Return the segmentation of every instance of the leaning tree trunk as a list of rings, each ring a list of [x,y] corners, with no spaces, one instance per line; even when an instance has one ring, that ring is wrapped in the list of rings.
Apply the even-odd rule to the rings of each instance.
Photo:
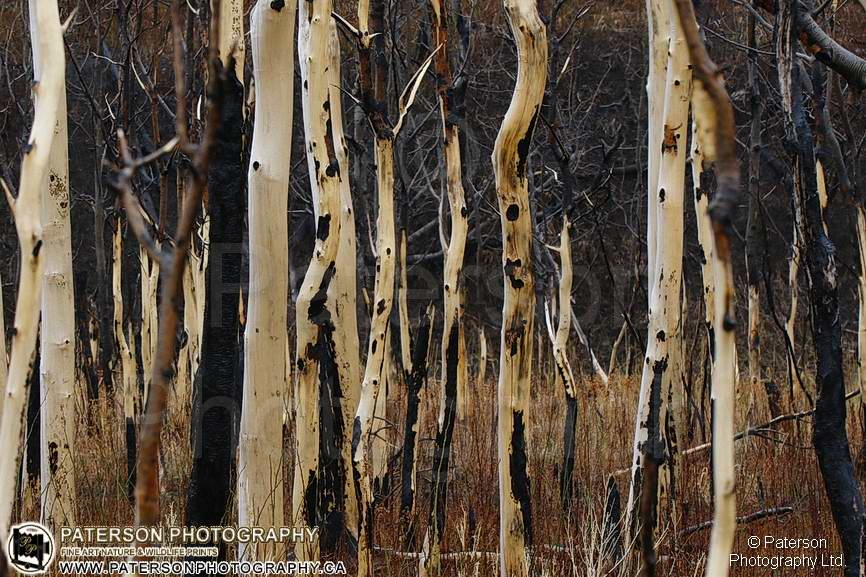
[[[243,146],[243,87],[235,75],[234,61],[229,57],[224,86],[223,106],[208,178],[209,202],[209,259],[205,273],[204,313],[200,373],[194,384],[191,436],[192,434],[193,459],[187,502],[187,519],[190,526],[215,526],[226,518],[231,498],[231,468],[234,451],[234,424],[239,415],[235,401],[237,389],[240,321],[239,312],[244,214]]]
[[[41,469],[42,522],[52,528],[75,524],[75,481],[73,456],[75,443],[75,311],[74,306],[70,212],[66,89],[64,82],[60,87],[61,92],[47,170],[41,186],[41,217],[43,232],[44,269],[42,278],[40,379]],[[35,0],[29,0],[35,84],[41,81],[42,67],[38,27],[36,21],[39,3]]]
[[[251,13],[251,40],[256,98],[256,111],[248,177],[249,259],[249,307],[245,334],[243,395],[238,464],[238,521],[240,525],[278,526],[283,524],[283,471],[282,416],[285,410],[288,282],[288,191],[292,117],[292,106],[285,96],[292,93],[293,77],[294,2],[270,2],[259,0]],[[261,559],[276,552],[241,548],[240,557]]]
[[[11,206],[19,242],[20,257],[19,280],[13,332],[11,357],[8,371],[2,417],[0,421],[0,452],[7,456],[8,462],[0,471],[0,542],[5,543],[15,500],[16,477],[19,471],[23,419],[38,333],[43,265],[41,250],[44,242],[41,223],[42,187],[46,181],[65,82],[65,61],[61,26],[57,4],[53,1],[41,1],[32,20],[33,36],[40,46],[34,52],[39,58],[40,82],[32,87],[36,97],[33,125],[23,156],[18,197]]]
[[[656,288],[651,291],[650,324],[635,430],[631,486],[627,512],[627,530],[633,529],[635,507],[644,499],[649,505],[640,509],[653,519],[641,519],[642,525],[651,522],[655,527],[643,529],[655,531],[659,520],[658,512],[666,509],[675,492],[671,477],[671,458],[676,468],[676,431],[667,426],[669,413],[672,423],[681,422],[677,411],[681,409],[681,380],[671,361],[680,347],[682,259],[683,255],[683,212],[687,125],[691,87],[691,70],[682,30],[671,8],[671,0],[668,9],[671,40],[668,59],[662,131],[656,144],[661,151],[657,191],[656,231],[665,231],[656,238],[656,269],[652,278]],[[659,466],[650,476],[642,474],[641,469]],[[657,431],[650,430],[652,422],[661,428]]]
[[[450,216],[450,237],[445,246],[445,257],[443,279],[443,323],[441,347],[442,392],[433,459],[433,484],[431,492],[430,521],[419,566],[419,575],[438,577],[441,573],[441,547],[447,513],[448,482],[452,440],[459,408],[465,408],[466,382],[467,375],[462,308],[463,289],[461,276],[468,230],[468,213],[463,185],[459,132],[451,99],[454,91],[448,44],[448,6],[446,0],[430,0],[430,8],[434,45],[439,47],[434,57],[440,113],[443,131],[446,184]]]
[[[713,271],[718,294],[715,303],[714,321],[715,357],[712,376],[713,420],[713,478],[715,511],[706,573],[707,577],[726,577],[729,570],[729,559],[736,525],[733,433],[736,383],[736,360],[734,290],[731,248],[732,227],[739,193],[740,171],[736,151],[734,111],[719,71],[710,58],[700,37],[691,0],[676,0],[677,16],[688,46],[695,77],[694,110],[695,134],[702,144],[705,160],[714,166],[718,187],[709,211],[713,229]]]
[[[547,77],[547,48],[546,29],[539,17],[535,0],[504,0],[505,9],[517,47],[518,71],[514,94],[497,136],[492,157],[503,239],[504,296],[500,350],[500,372],[498,384],[498,464],[500,516],[500,574],[504,577],[526,577],[529,571],[527,551],[532,535],[529,480],[527,462],[526,433],[529,422],[528,416],[535,310],[535,296],[532,266],[532,226],[527,176],[530,145],[543,98]]]

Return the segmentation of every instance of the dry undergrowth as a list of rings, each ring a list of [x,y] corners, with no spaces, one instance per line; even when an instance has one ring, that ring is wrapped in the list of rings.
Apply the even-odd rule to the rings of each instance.
[[[555,390],[552,377],[535,379],[529,445],[533,506],[533,575],[568,576],[637,575],[637,570],[625,564],[612,568],[601,554],[601,533],[607,475],[629,465],[637,378],[615,375],[607,389],[594,380],[582,377],[575,473],[575,497],[570,517],[559,506],[558,472],[564,416],[563,391]],[[793,513],[769,518],[738,528],[734,552],[748,553],[748,536],[825,537],[829,543],[827,554],[838,554],[839,547],[811,444],[809,420],[786,423],[760,437],[750,437],[737,443],[738,516],[785,505],[795,508]],[[498,532],[495,426],[495,369],[491,365],[488,382],[470,386],[469,414],[460,422],[455,435],[445,551],[480,551],[476,556],[447,559],[443,565],[447,576],[497,576],[496,556]],[[81,422],[77,464],[79,525],[127,525],[133,521],[132,507],[126,497],[125,446],[105,401],[92,406],[89,424]],[[702,574],[709,535],[708,528],[680,538],[677,533],[711,519],[709,451],[685,456],[681,479],[677,479],[678,513],[675,524],[664,528],[659,574],[683,577]],[[165,524],[183,524],[190,461],[188,413],[174,410],[166,425],[161,463],[162,507]],[[416,559],[400,554],[404,520],[399,513],[399,478],[392,479],[390,493],[381,500],[377,515],[378,574],[396,577],[416,575]],[[436,411],[436,391],[431,386],[421,400],[424,408],[419,469],[421,527],[425,525]],[[849,431],[855,456],[861,447],[859,400],[849,400]],[[39,518],[33,485],[25,491],[22,519]],[[770,419],[763,393],[758,392],[751,423],[761,423]],[[389,422],[402,431],[402,393],[389,406]],[[739,396],[738,430],[743,429],[749,395],[744,389]],[[771,570],[741,569],[733,573],[758,577],[775,575]],[[616,477],[624,506],[628,491],[627,474]],[[693,438],[681,443],[685,448],[705,442],[696,427]],[[354,565],[349,546],[335,556]],[[398,444],[402,434],[385,431],[393,444]],[[394,475],[399,471],[399,457],[392,459]],[[814,574],[832,574],[819,568]]]

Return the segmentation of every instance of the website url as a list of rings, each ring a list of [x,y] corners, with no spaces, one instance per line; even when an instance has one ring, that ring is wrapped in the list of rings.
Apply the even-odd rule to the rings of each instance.
[[[290,561],[133,561],[59,561],[59,574],[115,575],[124,574],[151,575],[216,574],[295,575],[347,575],[345,565],[342,561],[314,561],[310,562]]]

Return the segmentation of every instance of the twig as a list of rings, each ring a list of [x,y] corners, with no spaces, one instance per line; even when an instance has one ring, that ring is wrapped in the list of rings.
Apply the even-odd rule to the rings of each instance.
[[[744,525],[770,517],[781,516],[794,512],[794,508],[790,506],[782,506],[758,511],[745,516],[737,517],[736,521],[738,525]],[[679,538],[683,538],[697,532],[711,528],[713,524],[713,520],[709,520],[685,529],[678,534]]]

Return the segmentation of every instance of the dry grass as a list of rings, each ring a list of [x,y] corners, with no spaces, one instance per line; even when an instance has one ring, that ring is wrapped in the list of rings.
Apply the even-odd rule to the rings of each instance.
[[[593,379],[582,379],[578,429],[574,504],[570,517],[559,506],[558,474],[564,417],[563,391],[556,390],[552,377],[545,376],[535,379],[529,440],[530,472],[532,481],[534,548],[532,576],[570,576],[637,575],[633,567],[610,568],[603,563],[599,551],[607,476],[630,462],[633,415],[639,379],[615,375],[607,389]],[[771,438],[748,438],[737,443],[738,514],[743,515],[771,507],[792,506],[795,512],[739,527],[733,552],[748,554],[748,536],[824,537],[830,543],[826,555],[840,552],[811,443],[809,422],[783,424]],[[498,544],[498,522],[495,426],[495,370],[491,365],[488,382],[471,387],[468,412],[455,431],[445,551],[495,552]],[[79,525],[126,525],[132,522],[132,508],[126,497],[125,453],[120,430],[104,402],[92,407],[90,425],[81,424],[77,466]],[[678,494],[677,517],[665,527],[660,548],[660,575],[687,576],[702,574],[710,530],[702,530],[680,539],[676,533],[712,518],[709,451],[685,456],[682,474],[676,482]],[[165,432],[162,460],[162,506],[165,523],[182,524],[190,464],[188,420],[185,410],[171,414]],[[416,560],[392,552],[400,549],[404,522],[399,513],[399,479],[395,477],[391,493],[380,502],[377,519],[377,539],[380,574],[397,577],[416,575]],[[438,392],[432,384],[424,394],[419,477],[420,525],[424,531]],[[475,557],[445,560],[445,575],[491,577],[497,574],[495,556],[482,554]],[[849,426],[856,454],[861,443],[858,399],[849,402]],[[403,396],[399,393],[389,404],[389,419],[402,430]],[[34,489],[30,487],[20,518],[38,518]],[[769,420],[762,392],[757,392],[752,423]],[[743,428],[749,395],[741,386],[738,429]],[[733,573],[757,577],[790,574],[757,569],[741,569]],[[628,475],[617,477],[624,505],[628,491]],[[686,448],[703,442],[697,432],[681,444]],[[352,553],[347,550],[336,555],[353,567]],[[391,435],[399,444],[400,434]]]

